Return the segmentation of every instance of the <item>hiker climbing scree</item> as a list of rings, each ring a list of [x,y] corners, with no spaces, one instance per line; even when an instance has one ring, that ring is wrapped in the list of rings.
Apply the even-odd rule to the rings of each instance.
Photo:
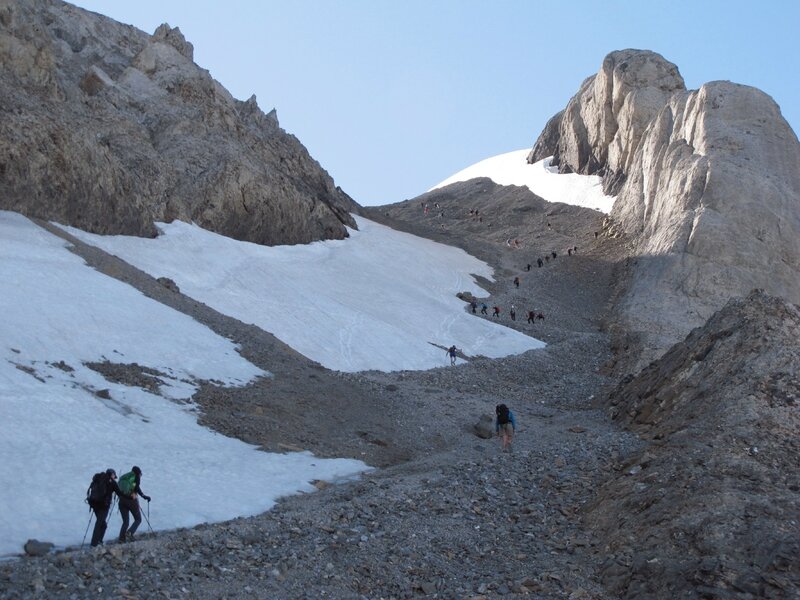
[[[119,507],[122,518],[122,525],[120,531],[119,538],[119,542],[133,541],[135,533],[141,523],[142,518],[138,497],[141,497],[150,503],[151,497],[144,493],[141,488],[141,481],[142,471],[138,466],[134,466],[130,472],[122,476],[119,481],[119,487],[124,495],[120,496]],[[130,513],[133,515],[134,521],[132,526],[128,529]]]
[[[512,452],[512,443],[516,425],[513,413],[505,404],[498,404],[496,407],[496,433],[501,439],[501,450],[504,452]]]

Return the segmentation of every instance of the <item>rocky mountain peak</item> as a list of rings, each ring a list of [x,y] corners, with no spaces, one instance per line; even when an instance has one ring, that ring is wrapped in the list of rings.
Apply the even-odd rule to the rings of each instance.
[[[192,62],[194,49],[192,44],[186,40],[184,36],[178,27],[172,28],[166,23],[164,23],[157,28],[152,36],[154,40],[160,41],[168,44],[177,50],[183,56]]]
[[[793,302],[800,302],[800,143],[770,96],[752,87],[717,80],[688,92],[676,66],[654,52],[626,50],[607,55],[598,73],[585,81],[562,113],[550,119],[528,160],[554,155],[560,171],[603,174],[606,191],[617,196],[610,218],[609,233],[627,235],[633,251],[627,286],[617,306],[617,324],[626,337],[618,346],[629,348],[631,369],[642,367],[735,296],[745,295],[757,287]]]
[[[4,115],[0,138],[0,207],[95,232],[152,236],[156,233],[154,222],[182,219],[230,237],[265,244],[301,243],[348,236],[346,227],[357,227],[349,213],[358,210],[357,204],[341,190],[296,138],[280,128],[275,114],[265,115],[255,101],[239,102],[205,70],[193,62],[193,48],[177,27],[161,24],[152,35],[57,0],[7,0],[0,9],[0,61],[5,65],[0,75]]]
[[[628,49],[613,52],[606,56],[598,73],[586,79],[563,112],[551,119],[529,157],[529,162],[533,163],[549,156],[554,156],[552,164],[564,173],[572,172],[591,175],[603,175],[607,194],[616,194],[627,174],[633,154],[648,124],[676,91],[685,90],[685,84],[676,66],[653,51]]]

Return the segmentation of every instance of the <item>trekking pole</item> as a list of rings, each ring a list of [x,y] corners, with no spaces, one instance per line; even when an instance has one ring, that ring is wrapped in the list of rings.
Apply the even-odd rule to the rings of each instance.
[[[88,534],[88,530],[91,524],[91,521],[93,516],[93,512],[90,508],[90,516],[88,524],[87,522],[87,527],[81,544],[80,549],[82,549],[85,543],[85,540]]]
[[[113,514],[114,508],[117,501],[117,499],[115,495],[112,499],[112,503],[106,516],[105,523],[107,527],[110,522],[110,520]]]
[[[148,527],[149,528],[151,533],[155,533],[150,523],[149,518],[149,502],[148,500],[147,507],[147,513],[145,514],[144,512],[142,513],[145,517]]]

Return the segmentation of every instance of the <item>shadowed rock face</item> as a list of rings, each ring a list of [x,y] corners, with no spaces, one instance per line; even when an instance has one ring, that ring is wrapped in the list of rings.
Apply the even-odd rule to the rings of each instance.
[[[597,499],[587,506],[586,517],[608,544],[602,575],[609,588],[624,598],[663,598],[692,597],[702,588],[709,597],[787,598],[800,584],[796,561],[800,548],[800,479],[796,467],[800,458],[800,413],[800,308],[779,299],[757,291],[745,298],[736,298],[637,376],[620,384],[610,396],[612,416],[650,441],[646,449],[621,466],[621,472],[598,490]]]
[[[611,214],[612,230],[631,237],[633,251],[628,288],[617,306],[617,326],[628,338],[619,344],[631,348],[628,368],[642,367],[731,299],[758,287],[794,302],[800,302],[800,144],[772,98],[755,88],[726,82],[710,82],[695,91],[685,91],[676,67],[652,52],[626,50],[609,54],[598,74],[586,80],[561,117],[557,136],[549,123],[531,155],[531,161],[555,153],[561,170],[603,174],[606,189],[618,195]]]
[[[345,226],[356,227],[348,212],[359,210],[357,204],[343,192],[297,140],[280,128],[274,111],[264,115],[253,97],[245,102],[235,100],[210,74],[192,62],[193,49],[177,28],[161,25],[152,36],[133,28],[55,0],[0,0],[0,98],[4,116],[0,124],[0,208],[66,223],[96,233],[155,236],[154,221],[186,220],[233,238],[266,244],[300,243],[348,236]]]

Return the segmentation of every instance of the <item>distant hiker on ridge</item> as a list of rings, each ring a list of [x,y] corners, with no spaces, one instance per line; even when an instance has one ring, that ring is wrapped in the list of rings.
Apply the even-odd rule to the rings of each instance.
[[[539,268],[541,268],[542,267],[544,263],[541,257],[537,259],[537,263]]]
[[[470,302],[471,313],[476,314],[477,303],[474,300]]]
[[[500,313],[500,309],[498,306],[494,306],[493,308],[493,312],[492,316],[496,318],[497,317],[499,317]]]
[[[516,276],[513,281],[514,284],[516,288],[519,288],[520,282],[520,280],[518,276]]]
[[[481,314],[488,315],[487,308],[488,310],[488,306],[484,303],[482,303],[481,306]]]
[[[535,316],[536,316],[534,311],[528,311],[527,314],[527,323],[532,324],[536,323],[535,322]]]
[[[119,497],[119,507],[122,519],[122,525],[120,531],[119,538],[119,542],[133,541],[135,533],[141,523],[141,512],[137,496],[140,496],[148,502],[152,499],[141,490],[141,480],[142,470],[137,466],[133,466],[131,472],[124,474],[119,482],[119,487],[124,495]],[[132,514],[134,518],[134,524],[129,528],[129,514]]]
[[[515,321],[516,314],[515,307],[512,303],[510,310],[510,316],[513,322],[514,321]]]

